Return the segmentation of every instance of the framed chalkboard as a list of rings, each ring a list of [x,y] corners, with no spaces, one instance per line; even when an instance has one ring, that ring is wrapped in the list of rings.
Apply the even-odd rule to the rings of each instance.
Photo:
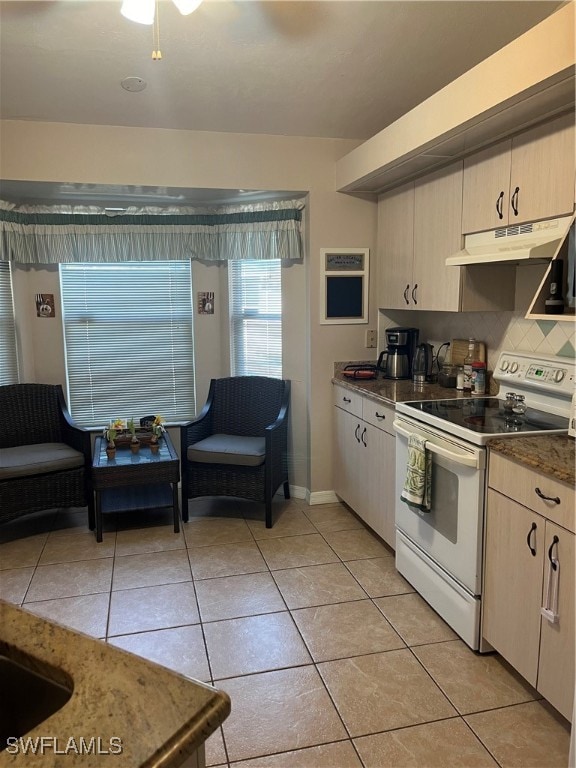
[[[320,324],[355,324],[368,322],[369,253],[369,249],[321,249],[321,311]]]

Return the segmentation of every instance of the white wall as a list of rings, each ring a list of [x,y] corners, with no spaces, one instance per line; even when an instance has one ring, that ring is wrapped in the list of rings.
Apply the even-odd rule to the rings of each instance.
[[[369,325],[320,326],[318,314],[319,280],[319,252],[322,247],[369,247],[374,254],[376,238],[376,203],[334,192],[335,161],[355,147],[357,142],[338,140],[46,123],[4,120],[0,125],[0,153],[3,179],[93,184],[141,185],[152,186],[305,191],[309,193],[306,213],[306,258],[303,265],[294,265],[284,270],[283,313],[285,320],[284,349],[284,375],[292,381],[292,484],[315,493],[332,489],[331,456],[331,381],[333,361],[343,359],[359,359],[365,356],[364,339],[366,327],[376,328],[377,312],[372,291]],[[17,271],[15,278],[16,313],[23,358],[23,379],[65,383],[61,321],[35,318],[34,293],[54,293],[59,298],[57,271],[49,270]],[[195,316],[195,343],[198,366],[198,402],[202,403],[211,376],[226,374],[227,340],[226,321],[218,311],[212,316]],[[213,290],[225,299],[225,270],[195,263],[193,272],[194,290]]]

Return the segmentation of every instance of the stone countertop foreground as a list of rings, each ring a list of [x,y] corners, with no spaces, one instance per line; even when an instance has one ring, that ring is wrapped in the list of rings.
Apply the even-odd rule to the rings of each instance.
[[[133,768],[172,768],[181,765],[217,728],[230,713],[230,700],[227,694],[200,682],[195,681],[120,649],[41,618],[15,605],[0,600],[0,652],[18,662],[18,650],[36,659],[35,670],[65,684],[71,677],[74,687],[71,698],[62,708],[26,735],[24,739],[44,736],[57,741],[57,748],[64,751],[72,738],[77,746],[82,736],[87,744],[94,736],[101,754],[76,754],[73,747],[68,754],[57,754],[55,748],[49,746],[36,754],[0,752],[0,766],[17,766],[63,768],[76,765]],[[111,744],[118,753],[106,752]]]
[[[554,435],[550,436],[542,435],[543,436],[504,438],[496,438],[488,442],[490,451],[504,455],[516,461],[545,475],[574,486],[576,478],[575,459],[575,439],[566,435]]]

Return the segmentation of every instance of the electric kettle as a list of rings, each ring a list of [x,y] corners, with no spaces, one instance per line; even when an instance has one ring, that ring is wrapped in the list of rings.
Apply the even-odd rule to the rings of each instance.
[[[427,343],[423,343],[416,346],[413,362],[412,370],[413,376],[413,381],[417,383],[423,383],[430,380],[432,375],[433,355],[433,346]]]

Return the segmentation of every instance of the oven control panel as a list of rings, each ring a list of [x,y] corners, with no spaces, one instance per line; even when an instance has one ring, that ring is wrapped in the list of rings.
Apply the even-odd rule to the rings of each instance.
[[[494,378],[502,384],[518,386],[522,385],[547,392],[554,393],[571,398],[576,384],[576,364],[573,359],[516,352],[501,352],[494,373]]]

